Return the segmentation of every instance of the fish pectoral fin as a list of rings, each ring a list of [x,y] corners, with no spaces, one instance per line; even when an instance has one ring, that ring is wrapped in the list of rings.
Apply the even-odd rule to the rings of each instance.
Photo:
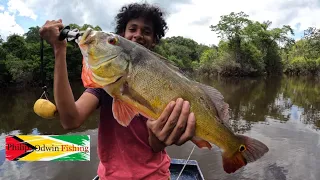
[[[134,109],[127,104],[121,100],[117,98],[114,98],[113,101],[112,109],[114,118],[116,119],[119,124],[125,127],[127,127],[135,116],[140,114],[139,113],[139,112]]]
[[[212,147],[210,143],[209,142],[202,139],[198,137],[193,137],[191,140],[192,142],[200,148],[202,148],[206,149],[206,148],[210,150],[211,150]]]

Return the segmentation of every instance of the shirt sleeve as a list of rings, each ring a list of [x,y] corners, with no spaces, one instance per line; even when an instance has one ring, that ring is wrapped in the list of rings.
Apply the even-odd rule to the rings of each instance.
[[[97,108],[99,108],[101,106],[102,98],[102,94],[101,90],[102,90],[104,89],[94,88],[88,88],[84,91],[90,93],[94,95],[99,99],[99,103]]]
[[[98,108],[102,106],[110,106],[112,103],[112,97],[106,93],[103,89],[99,88],[88,88],[84,91],[90,93],[94,95],[99,99],[99,103],[97,108]]]

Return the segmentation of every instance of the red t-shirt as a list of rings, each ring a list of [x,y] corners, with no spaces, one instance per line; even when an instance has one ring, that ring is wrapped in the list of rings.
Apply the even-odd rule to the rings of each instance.
[[[90,88],[85,91],[95,95],[99,99],[100,113],[100,120],[98,130],[98,153],[100,160],[97,172],[101,180],[109,179],[107,180],[138,179],[150,179],[155,180],[168,179],[170,175],[169,167],[170,165],[170,159],[165,150],[157,153],[154,153],[148,142],[148,136],[149,136],[146,124],[146,118],[142,116],[137,116],[133,119],[128,127],[121,126],[114,118],[112,112],[112,98],[102,89],[92,89]]]

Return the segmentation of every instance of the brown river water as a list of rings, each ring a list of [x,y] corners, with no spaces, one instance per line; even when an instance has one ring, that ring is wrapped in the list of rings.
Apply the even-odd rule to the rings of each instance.
[[[238,133],[244,134],[264,142],[270,149],[268,153],[256,162],[250,164],[233,174],[227,174],[223,171],[220,151],[215,147],[211,150],[195,149],[190,159],[197,160],[205,178],[209,180],[232,180],[236,179],[251,180],[319,180],[320,176],[320,80],[313,78],[274,77],[276,78],[238,79],[199,79],[199,81],[217,88],[223,94],[231,109],[231,123],[234,130]],[[95,176],[98,163],[98,158],[96,152],[98,111],[77,130],[70,132],[63,130],[58,119],[48,120],[41,119],[33,111],[33,104],[42,93],[41,88],[35,89],[26,89],[21,90],[13,89],[2,89],[0,103],[0,179],[8,179],[21,180],[30,179],[34,180],[55,179],[59,180],[70,179],[86,180],[91,179]],[[91,138],[91,162],[13,162],[5,160],[5,136],[11,134],[68,134],[89,134]],[[188,142],[181,146],[173,146],[166,148],[171,158],[187,158],[194,144]],[[72,83],[75,99],[80,96],[84,89],[80,83]],[[53,100],[52,91],[48,97]]]

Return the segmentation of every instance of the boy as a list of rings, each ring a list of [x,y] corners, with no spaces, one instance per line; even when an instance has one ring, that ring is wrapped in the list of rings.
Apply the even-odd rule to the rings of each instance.
[[[189,112],[189,102],[179,98],[174,102],[170,102],[158,120],[152,121],[142,116],[138,116],[133,119],[128,127],[122,127],[114,118],[112,112],[112,98],[102,89],[86,89],[80,98],[75,102],[70,85],[68,80],[66,62],[66,41],[58,41],[59,29],[63,28],[62,19],[55,21],[47,21],[40,30],[40,35],[53,47],[55,56],[54,83],[54,95],[62,126],[66,129],[71,129],[78,128],[91,114],[96,109],[100,106],[100,119],[98,131],[98,153],[100,161],[97,173],[100,179],[163,179],[168,179],[170,176],[169,168],[170,164],[170,159],[164,148],[173,144],[180,145],[191,139],[194,134],[195,128],[195,119],[194,114]],[[130,40],[138,43],[151,50],[158,44],[160,40],[165,34],[167,27],[166,23],[159,8],[145,4],[139,4],[135,3],[122,7],[116,17],[117,22],[116,33]]]

